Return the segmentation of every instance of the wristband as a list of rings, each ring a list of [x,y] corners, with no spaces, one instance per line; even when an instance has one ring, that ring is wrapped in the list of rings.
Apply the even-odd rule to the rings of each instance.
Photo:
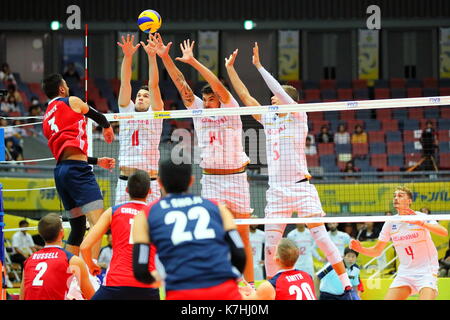
[[[89,158],[87,160],[88,164],[97,165],[98,163],[98,158],[92,157],[87,157]]]

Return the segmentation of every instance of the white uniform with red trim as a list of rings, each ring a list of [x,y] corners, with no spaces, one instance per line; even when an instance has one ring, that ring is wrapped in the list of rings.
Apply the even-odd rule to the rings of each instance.
[[[132,120],[120,121],[120,130],[119,139],[120,143],[119,160],[119,166],[125,166],[140,169],[145,171],[158,170],[160,155],[159,146],[163,124],[163,119],[143,119],[139,120]],[[129,200],[128,195],[125,190],[127,185],[127,181],[119,179],[116,188],[116,196],[115,204],[126,202]],[[160,189],[157,181],[151,181],[151,187],[152,191],[146,202],[150,203],[160,198]],[[120,113],[128,113],[135,112],[135,104],[131,100],[127,107],[119,107]],[[150,108],[147,112],[151,112]]]
[[[429,287],[437,290],[437,275],[439,267],[438,256],[437,250],[431,237],[430,231],[420,226],[403,222],[395,222],[391,221],[384,224],[379,236],[379,240],[385,242],[392,241],[396,252],[400,262],[396,278],[391,285],[391,287],[409,286],[412,290],[412,294],[418,293],[422,287]],[[439,224],[435,221],[426,221],[426,223],[433,224]],[[426,215],[426,214],[416,211],[415,215]]]
[[[201,158],[200,167],[206,169],[237,169],[246,165],[250,160],[246,153],[244,152],[242,142],[242,122],[240,116],[236,115],[234,116],[222,116],[200,117],[193,118],[195,131],[197,135]],[[213,199],[220,201],[225,202],[230,210],[236,213],[248,214],[254,210],[250,207],[250,200],[249,185],[247,179],[247,172],[224,175],[217,175],[203,174],[201,179],[202,189],[202,197]],[[199,97],[195,96],[195,100],[190,109],[204,109],[203,101]],[[239,107],[238,103],[232,96],[230,102],[226,104],[221,103],[220,108],[235,107]]]

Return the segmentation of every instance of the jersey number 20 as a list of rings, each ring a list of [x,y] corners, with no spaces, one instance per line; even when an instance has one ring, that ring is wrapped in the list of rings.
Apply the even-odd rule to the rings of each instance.
[[[205,239],[210,239],[215,238],[216,235],[214,229],[208,228],[210,220],[210,216],[208,211],[204,207],[196,206],[198,207],[193,207],[188,211],[187,216],[184,212],[180,211],[172,211],[167,214],[164,221],[166,225],[175,224],[171,234],[171,238],[173,245],[177,245],[185,241],[190,241],[194,239],[200,240]],[[197,220],[193,233],[190,231],[186,231],[186,227],[188,220]]]
[[[308,300],[315,300],[311,287],[308,283],[305,282],[300,285],[300,287],[292,284],[289,288],[289,294],[292,295],[296,294],[296,300],[303,300],[303,293],[305,296],[307,301]]]

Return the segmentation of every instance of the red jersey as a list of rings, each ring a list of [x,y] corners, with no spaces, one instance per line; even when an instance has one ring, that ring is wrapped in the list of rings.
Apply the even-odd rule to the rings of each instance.
[[[69,104],[69,98],[63,98],[59,97],[50,101],[44,116],[43,125],[43,131],[44,135],[48,140],[48,145],[55,159],[58,160],[64,149],[68,147],[75,147],[80,149],[86,156],[88,147],[86,129],[86,120],[83,114],[73,111]]]
[[[275,300],[317,300],[315,295],[314,284],[313,280],[309,274],[305,272],[294,269],[288,270],[281,270],[272,278],[268,281],[275,287],[276,293]]]
[[[24,273],[23,271],[25,293],[24,300],[64,300],[66,296],[73,275],[70,271],[69,266],[69,262],[73,255],[67,251],[58,246],[47,246],[42,249],[32,254],[24,263]]]
[[[147,205],[145,202],[137,201],[132,201],[112,207],[111,233],[112,237],[112,257],[103,282],[104,286],[117,286],[140,287],[149,288],[150,285],[142,283],[135,279],[133,271],[133,262],[132,257],[133,253],[132,228],[134,222],[134,218],[141,210],[148,214]],[[155,260],[156,248],[151,244],[149,270],[155,270]]]

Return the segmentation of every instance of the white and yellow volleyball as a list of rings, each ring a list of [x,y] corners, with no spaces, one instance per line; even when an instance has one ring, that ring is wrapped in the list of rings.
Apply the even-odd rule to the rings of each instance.
[[[161,27],[162,21],[161,17],[157,11],[149,9],[149,10],[142,11],[138,17],[138,25],[140,29],[141,30],[146,33],[153,33],[155,32]]]

